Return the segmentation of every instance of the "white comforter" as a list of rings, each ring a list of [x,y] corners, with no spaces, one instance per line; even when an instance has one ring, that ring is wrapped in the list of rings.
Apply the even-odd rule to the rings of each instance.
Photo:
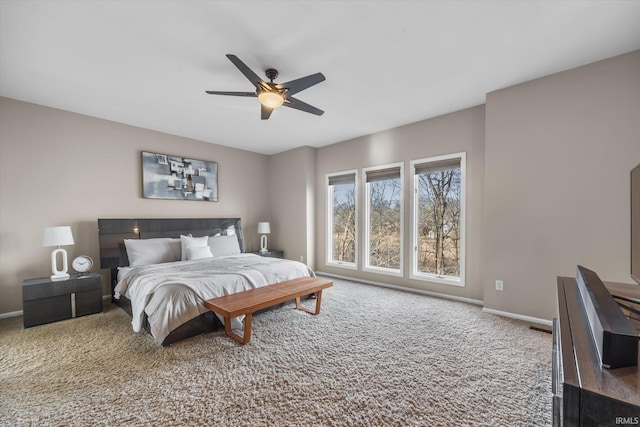
[[[135,267],[126,273],[115,289],[115,297],[119,299],[122,294],[131,301],[133,318],[132,322],[133,330],[140,333],[146,313],[149,323],[151,332],[157,343],[161,344],[168,334],[177,327],[208,310],[203,305],[203,301],[209,299],[300,277],[315,275],[307,266],[299,262],[281,259],[261,257],[253,254],[238,254],[201,260],[183,261]]]

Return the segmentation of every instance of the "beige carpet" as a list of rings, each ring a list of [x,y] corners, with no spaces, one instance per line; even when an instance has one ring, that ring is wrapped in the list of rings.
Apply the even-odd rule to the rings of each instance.
[[[165,348],[157,347],[148,335],[133,333],[125,311],[107,303],[104,313],[22,330],[22,317],[0,320],[0,426],[44,425],[69,426],[109,425],[338,426],[537,426],[551,425],[551,335],[530,329],[524,323],[487,314],[475,306],[336,279],[334,287],[324,291],[321,315],[313,316],[294,310],[292,305],[255,316],[252,340],[247,346],[238,345],[220,332],[201,335]]]

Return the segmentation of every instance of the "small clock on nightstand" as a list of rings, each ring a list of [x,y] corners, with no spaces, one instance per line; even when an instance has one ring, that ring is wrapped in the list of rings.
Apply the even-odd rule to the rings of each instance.
[[[75,258],[72,263],[72,268],[76,271],[81,274],[87,273],[93,266],[93,259],[88,256],[83,255]]]

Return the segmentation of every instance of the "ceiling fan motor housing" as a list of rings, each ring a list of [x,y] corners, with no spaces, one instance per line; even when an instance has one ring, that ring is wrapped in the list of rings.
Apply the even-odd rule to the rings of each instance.
[[[277,70],[272,68],[269,68],[265,70],[266,77],[267,76],[271,81],[272,82],[276,79],[278,75],[278,71]]]

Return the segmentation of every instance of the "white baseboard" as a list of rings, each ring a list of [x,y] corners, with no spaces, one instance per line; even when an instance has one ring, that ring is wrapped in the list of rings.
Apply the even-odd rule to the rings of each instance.
[[[10,312],[4,313],[0,313],[0,319],[21,316],[23,315],[23,311],[21,310],[19,311]]]
[[[516,319],[532,323],[541,325],[552,326],[552,321],[550,320],[532,317],[518,314],[491,309],[483,307],[482,311],[487,313]]]
[[[18,311],[4,313],[0,313],[0,319],[13,317],[22,316],[23,314],[23,309]],[[111,295],[103,295],[102,299],[105,300],[111,300]]]
[[[377,286],[399,290],[419,294],[462,302],[480,306],[484,304],[485,301],[455,296],[435,292],[400,286],[384,283],[372,281],[329,273],[316,271],[317,276],[318,275],[330,277]]]
[[[440,298],[453,300],[472,304],[482,306],[484,305],[484,301],[480,300],[472,299],[434,292],[383,283],[356,278],[317,271],[316,274],[319,275],[357,282],[404,291],[416,293]],[[509,312],[496,310],[483,307],[482,311],[487,313],[520,320],[539,325],[552,326],[552,321],[550,320],[532,317]]]

